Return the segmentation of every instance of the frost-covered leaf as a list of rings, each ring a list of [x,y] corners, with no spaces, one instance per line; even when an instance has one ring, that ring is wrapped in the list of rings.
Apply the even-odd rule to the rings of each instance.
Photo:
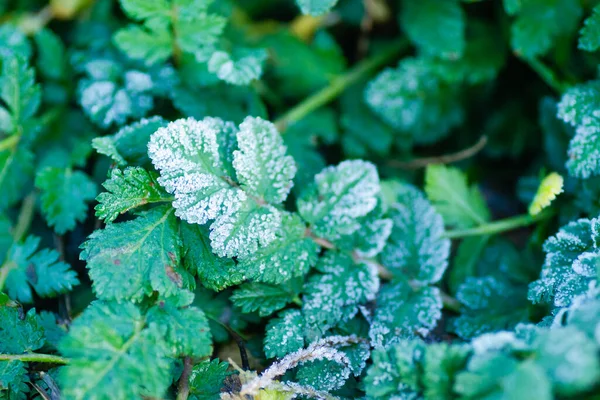
[[[305,275],[311,267],[316,265],[319,247],[312,239],[306,236],[306,227],[297,215],[285,213],[283,217],[281,229],[276,234],[276,239],[267,246],[260,249],[247,257],[238,258],[238,263],[234,270],[248,279],[261,282],[280,284],[292,278]]]
[[[469,277],[458,289],[456,297],[462,306],[461,315],[452,322],[452,328],[461,338],[468,339],[489,332],[512,329],[519,323],[527,321],[529,316],[526,286],[519,286],[512,284],[506,279],[502,280],[491,276],[485,277]]]
[[[87,203],[95,198],[97,191],[96,185],[84,172],[67,169],[48,167],[38,172],[35,181],[35,186],[41,190],[41,198],[42,212],[49,225],[54,228],[55,232],[60,235],[72,230],[78,222],[83,222],[87,216],[88,207]]]
[[[177,222],[170,207],[160,206],[139,214],[135,220],[107,225],[105,229],[95,231],[82,246],[81,259],[87,261],[87,265],[96,295],[101,299],[130,300],[138,302],[155,291],[166,297],[177,293],[183,288],[192,288],[193,279],[180,263],[181,249],[181,241],[179,237]]]
[[[330,240],[335,240],[344,235],[352,234],[360,228],[358,218],[364,217],[377,206],[377,196],[380,190],[379,179],[376,169],[373,164],[359,160],[344,161],[338,165],[328,167],[315,176],[315,184],[305,190],[298,202],[298,209],[302,217],[311,224],[311,228],[315,234]]]
[[[213,253],[211,248],[208,228],[195,224],[182,223],[181,228],[183,241],[184,255],[183,261],[187,270],[198,275],[198,281],[206,288],[216,291],[220,291],[230,286],[240,284],[245,278],[245,271],[235,268],[235,261],[229,258],[223,258],[218,256]]]
[[[575,135],[569,143],[568,158],[566,165],[570,175],[582,179],[587,179],[593,176],[600,175],[600,126],[592,125],[582,125],[577,127]]]
[[[278,314],[278,317],[270,320],[267,326],[264,342],[264,349],[265,355],[269,358],[282,358],[288,354],[292,353],[304,347],[305,343],[304,332],[304,320],[302,314],[299,310],[285,310]]]
[[[227,371],[229,364],[226,362],[222,362],[218,359],[209,360],[203,361],[193,367],[190,376],[189,381],[190,399],[195,400],[216,400],[220,399],[221,390],[225,380],[232,373]]]
[[[92,144],[97,151],[112,158],[118,165],[122,166],[129,163],[133,165],[144,166],[149,163],[148,152],[148,143],[152,134],[162,127],[166,127],[167,123],[162,117],[154,116],[156,117],[144,118],[139,121],[121,128],[116,134],[93,139]]]
[[[33,236],[29,236],[21,243],[14,243],[8,253],[6,266],[8,273],[6,279],[6,285],[7,291],[11,298],[26,303],[33,303],[33,290],[41,297],[52,297],[70,291],[79,281],[75,272],[71,270],[69,265],[59,260],[60,255],[57,251],[48,249],[38,250],[40,238]]]
[[[600,105],[600,81],[590,81],[585,83],[569,88],[562,96],[558,106],[558,117],[567,123],[575,127],[580,125],[591,126],[596,126],[600,121],[600,116],[595,112]]]
[[[546,256],[543,268],[539,279],[530,285],[528,298],[535,303],[548,303],[556,307],[565,307],[569,305],[574,297],[585,292],[592,281],[598,281],[597,273],[600,262],[600,253],[597,248],[598,234],[600,227],[599,219],[581,219],[572,222],[561,228],[555,236],[549,238],[544,244],[544,249]]]
[[[369,334],[374,347],[380,347],[395,343],[400,339],[426,335],[434,328],[441,317],[442,303],[439,289],[434,287],[413,288],[407,281],[397,280],[396,282],[383,286],[377,297],[377,306]]]
[[[118,216],[138,207],[148,204],[166,202],[173,200],[162,188],[157,181],[157,175],[140,167],[129,167],[123,170],[116,168],[111,171],[110,178],[102,184],[107,191],[98,195],[97,199],[98,203],[95,208],[97,217],[104,220],[109,223],[115,220]]]
[[[5,354],[19,354],[34,351],[42,347],[44,343],[44,331],[36,314],[33,308],[26,313],[18,307],[13,307],[5,305],[0,305],[0,325],[3,329],[0,329],[0,353]]]
[[[356,263],[349,255],[333,252],[329,252],[320,259],[316,267],[321,273],[311,277],[305,285],[305,291],[302,310],[306,320],[312,331],[323,333],[338,323],[349,319],[357,313],[359,304],[373,300],[379,288],[379,281],[375,266],[365,263]]]
[[[287,197],[292,186],[292,181],[296,172],[296,166],[292,157],[286,155],[286,148],[281,137],[274,124],[259,118],[248,117],[243,122],[237,135],[237,139],[239,150],[233,151],[233,164],[238,180],[244,189],[249,195],[258,197],[273,205],[283,202]]]
[[[267,316],[278,310],[282,309],[289,303],[293,302],[294,294],[290,290],[282,286],[271,285],[263,283],[253,282],[243,284],[232,293],[231,300],[234,305],[241,308],[244,313],[248,313],[257,311],[261,317]]]
[[[441,165],[431,165],[426,169],[425,178],[425,190],[429,199],[432,203],[434,207],[442,216],[446,225],[464,228],[480,225],[490,220],[490,212],[482,195],[476,185],[469,187],[466,176],[457,168],[449,167]]]
[[[448,265],[448,259],[450,252],[450,240],[442,236],[444,232],[444,223],[441,217],[427,200],[419,193],[407,192],[399,197],[388,213],[393,222],[392,233],[382,254],[382,262],[394,273],[424,284],[434,283],[440,280]]]
[[[295,0],[300,9],[303,14],[310,14],[316,16],[326,13],[330,10],[337,4],[338,0]]]
[[[406,58],[401,61],[396,69],[388,68],[382,72],[368,84],[365,94],[366,101],[373,111],[385,121],[398,130],[411,136],[417,144],[430,144],[446,136],[451,129],[459,125],[463,119],[463,109],[461,103],[458,99],[456,87],[445,82],[438,75],[433,63],[425,59]]]
[[[448,0],[441,2],[434,0],[421,0],[417,1],[403,0],[400,20],[403,28],[409,38],[424,52],[437,56],[453,59],[459,58],[463,53],[465,46],[465,16],[458,0]]]
[[[174,299],[166,299],[150,309],[147,314],[147,320],[148,324],[155,324],[165,331],[164,337],[167,345],[171,353],[172,357],[177,357],[188,356],[200,358],[209,356],[212,352],[212,345],[211,336],[207,319],[203,311],[193,306],[189,306],[186,304],[178,304]]]
[[[583,27],[580,31],[580,35],[578,43],[578,48],[584,50],[592,52],[598,50],[600,47],[600,7],[596,6],[593,10],[591,15],[585,19]]]
[[[267,52],[263,49],[236,49],[232,54],[222,51],[214,52],[208,62],[208,67],[209,71],[217,75],[222,80],[228,83],[236,85],[248,85],[254,80],[259,79],[262,74],[263,65],[267,57]]]
[[[69,364],[60,370],[59,381],[64,399],[88,399],[92,400],[112,398],[163,397],[171,382],[171,362],[169,358],[170,350],[164,338],[163,332],[157,324],[147,322],[145,318],[134,304],[96,301],[85,312],[74,321],[68,334],[59,346],[61,353],[70,359]]]
[[[348,378],[350,374],[349,368],[344,364],[334,361],[326,359],[320,359],[303,363],[299,368],[295,378],[303,386],[307,386],[321,391],[330,392],[341,388]]]
[[[244,192],[232,186],[226,171],[225,160],[221,156],[217,136],[224,135],[228,132],[236,129],[233,124],[214,118],[206,118],[200,121],[189,118],[169,123],[166,127],[160,128],[151,136],[148,148],[150,158],[160,173],[159,181],[169,193],[174,194],[176,199],[173,204],[177,216],[188,222],[203,224],[223,214],[234,214],[248,198]]]
[[[579,3],[568,0],[553,0],[549,2],[544,0],[526,0],[520,2],[518,9],[514,9],[517,16],[511,28],[511,43],[513,48],[517,53],[526,57],[533,57],[542,55],[549,51],[559,37],[569,35],[575,31],[582,11]]]

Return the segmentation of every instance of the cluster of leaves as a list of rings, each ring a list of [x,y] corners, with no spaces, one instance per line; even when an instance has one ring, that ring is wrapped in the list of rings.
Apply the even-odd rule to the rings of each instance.
[[[494,398],[596,398],[600,393],[600,122],[600,80],[593,80],[600,62],[600,8],[575,0],[467,1],[387,0],[53,0],[49,2],[21,0],[0,5],[0,282],[0,399],[48,398],[83,399],[176,398],[180,399],[315,398],[465,399]]]

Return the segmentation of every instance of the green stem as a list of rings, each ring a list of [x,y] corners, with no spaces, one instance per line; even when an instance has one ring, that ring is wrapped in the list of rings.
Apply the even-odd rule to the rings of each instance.
[[[31,192],[23,201],[17,220],[17,224],[15,226],[13,230],[13,237],[15,242],[18,242],[22,240],[26,234],[32,222],[35,209],[35,205],[36,197],[35,192]]]
[[[15,148],[15,147],[18,143],[20,139],[20,135],[14,134],[10,136],[9,136],[4,139],[0,141],[0,151],[9,150],[11,150]]]
[[[0,354],[0,361],[9,361],[16,360],[26,362],[38,362],[43,363],[64,364],[68,364],[69,360],[65,358],[60,356],[44,354],[34,353],[27,353],[25,354],[14,355],[6,354]]]
[[[521,215],[483,224],[473,228],[458,230],[452,230],[445,232],[444,236],[450,239],[454,239],[484,235],[491,235],[500,233],[531,225],[539,221],[550,218],[555,214],[551,211],[546,211],[534,216],[527,214]]]
[[[360,81],[374,72],[384,65],[389,63],[409,47],[408,41],[402,39],[380,52],[373,57],[360,62],[345,74],[333,79],[328,86],[313,94],[291,109],[278,119],[276,120],[275,124],[280,132],[284,132],[289,125],[303,118],[314,111],[330,102],[340,95],[345,89]]]
[[[553,70],[551,69],[538,59],[536,58],[523,58],[522,60],[530,66],[545,83],[555,91],[560,94],[567,90],[569,86],[568,84],[560,81],[557,77]]]

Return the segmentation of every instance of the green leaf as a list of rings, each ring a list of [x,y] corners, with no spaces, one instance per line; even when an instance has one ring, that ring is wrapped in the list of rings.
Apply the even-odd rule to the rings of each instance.
[[[166,299],[150,309],[147,314],[147,322],[150,324],[155,324],[166,332],[164,336],[166,342],[173,357],[181,357],[188,356],[200,358],[210,356],[213,350],[210,331],[207,320],[203,311],[195,307],[184,304],[178,304],[174,299]]]
[[[0,152],[0,189],[2,192],[2,196],[0,196],[0,209],[5,209],[19,201],[23,197],[24,193],[31,185],[31,180],[33,179],[34,163],[34,156],[26,147],[18,146],[12,150],[7,150]],[[17,179],[14,177],[20,177]]]
[[[387,245],[384,249],[382,255],[382,262],[394,273],[423,284],[435,283],[439,281],[447,267],[451,243],[449,239],[443,238],[444,228],[444,223],[442,218],[420,192],[407,192],[398,196],[398,202],[394,204],[388,214],[393,222],[392,232]]]
[[[131,165],[143,166],[151,164],[148,155],[148,143],[152,134],[160,128],[167,125],[167,121],[157,115],[153,117],[145,118],[132,124],[122,127],[116,134],[93,139],[92,144],[97,151],[112,158],[118,165],[133,164]]]
[[[293,278],[305,275],[317,262],[319,247],[312,239],[306,236],[306,227],[298,215],[285,213],[282,220],[282,227],[277,233],[276,239],[267,246],[247,257],[238,258],[238,263],[234,270],[251,280],[275,284],[280,284]]]
[[[26,399],[29,388],[28,384],[30,380],[27,374],[27,371],[23,362],[16,360],[10,361],[0,361],[0,398],[9,400],[18,399]]]
[[[153,20],[142,27],[135,25],[130,25],[118,31],[114,36],[114,44],[132,59],[145,61],[146,65],[156,65],[164,62],[170,57],[173,50],[172,39],[171,33],[166,24],[161,23],[162,21]]]
[[[88,207],[87,203],[95,198],[97,191],[96,184],[84,173],[80,171],[74,171],[67,169],[48,167],[38,172],[35,181],[35,186],[41,190],[41,198],[42,212],[49,225],[54,228],[55,232],[60,235],[73,230],[78,222],[83,222],[87,216]]]
[[[281,137],[274,124],[259,118],[253,118],[249,117],[244,120],[237,135],[239,150],[233,151],[233,164],[238,180],[248,195],[259,197],[269,203],[276,204],[283,202],[287,198],[292,186],[292,181],[296,172],[296,166],[292,157],[286,154],[286,148]]]
[[[123,10],[126,14],[129,17],[136,20],[141,20],[156,17],[169,17],[171,12],[171,6],[167,0],[158,0],[150,2],[142,0],[120,0],[120,4]]]
[[[0,353],[5,354],[19,354],[36,350],[40,348],[44,345],[44,331],[36,314],[34,308],[25,313],[21,308],[2,305],[0,308],[0,326],[3,326],[0,330]]]
[[[41,98],[41,93],[39,87],[35,82],[35,76],[34,71],[28,64],[27,59],[14,55],[7,55],[2,57],[1,61],[2,67],[0,74],[0,98],[4,103],[12,118],[12,123],[14,127],[26,123],[36,112],[40,104]]]
[[[27,37],[18,26],[17,26],[12,23],[4,23],[0,28],[0,41],[6,45],[0,50],[0,57],[9,54],[11,55],[15,54],[19,55],[26,59],[31,58],[32,49]]]
[[[222,362],[218,359],[214,359],[210,361],[207,360],[195,365],[191,371],[189,381],[190,399],[195,400],[217,400],[221,398],[221,389],[224,385],[225,379],[232,373],[227,371],[229,364],[226,362]]]
[[[45,28],[37,31],[34,37],[37,49],[37,64],[41,74],[45,77],[50,79],[59,80],[64,78],[67,72],[66,53],[65,47],[60,38],[50,30]]]
[[[337,4],[338,0],[295,0],[298,6],[303,14],[310,14],[314,16],[322,15],[329,11]]]
[[[596,6],[593,10],[591,15],[585,19],[583,28],[580,31],[580,35],[578,43],[578,48],[583,50],[592,52],[598,50],[600,47],[600,7]]]
[[[368,84],[364,95],[367,103],[375,113],[379,115],[384,121],[404,134],[410,135],[416,144],[429,144],[435,142],[449,134],[450,130],[462,123],[464,115],[463,109],[458,97],[456,85],[450,85],[441,79],[436,70],[435,64],[428,60],[415,58],[404,58],[395,69],[388,68],[382,72]]]
[[[264,349],[265,355],[269,358],[282,358],[304,347],[305,343],[304,336],[304,318],[299,310],[290,309],[280,312],[277,318],[270,319],[266,329],[266,334],[264,340]]]
[[[453,398],[455,393],[453,388],[457,372],[461,371],[466,366],[467,358],[470,354],[470,350],[468,346],[464,345],[454,345],[446,343],[432,343],[425,348],[425,353],[422,359],[423,371],[422,383],[424,388],[424,397],[430,399],[448,399]]]
[[[57,251],[46,249],[38,250],[40,239],[34,236],[28,236],[23,243],[14,243],[9,251],[4,268],[8,268],[8,274],[6,279],[7,291],[11,298],[26,303],[33,303],[32,287],[40,297],[52,297],[70,291],[79,281],[75,272],[71,270],[69,265],[59,260],[60,255]]]
[[[434,328],[441,317],[442,303],[439,289],[434,287],[412,288],[407,281],[397,280],[398,281],[383,286],[377,297],[377,306],[370,330],[369,335],[374,346],[379,347],[395,343],[402,338],[411,338],[417,335],[425,336]]]
[[[462,240],[458,246],[455,256],[453,260],[452,267],[449,271],[448,283],[451,293],[456,293],[460,285],[469,277],[477,275],[476,273],[477,265],[491,237],[487,235],[483,235],[481,236],[469,237]]]
[[[155,291],[166,297],[179,293],[183,289],[193,288],[193,278],[180,264],[181,248],[181,241],[178,234],[178,225],[172,209],[166,206],[160,206],[139,214],[137,218],[131,221],[107,225],[105,229],[95,231],[82,246],[81,259],[87,261],[87,265],[96,295],[101,299],[130,300],[138,302]]]
[[[304,363],[300,366],[296,375],[296,379],[300,385],[310,387],[321,391],[330,392],[341,388],[349,377],[349,370],[347,366],[336,360],[321,359],[319,360],[312,360]]]
[[[261,317],[267,316],[278,310],[282,309],[289,303],[293,302],[294,293],[284,287],[255,282],[243,284],[232,293],[231,300],[234,305],[242,309],[243,313],[249,313],[257,311]]]
[[[97,198],[98,204],[95,208],[97,217],[104,220],[109,223],[115,220],[118,216],[138,207],[148,204],[166,202],[170,202],[172,199],[162,188],[157,181],[157,174],[147,171],[140,167],[128,167],[122,170],[116,168],[111,171],[111,175],[109,179],[103,183],[103,187],[108,191],[100,194]]]
[[[311,277],[304,287],[305,292],[302,309],[307,323],[317,335],[322,334],[340,322],[348,320],[356,314],[359,305],[374,299],[379,286],[376,268],[370,264],[362,263],[355,263],[351,256],[341,253],[329,251],[319,261],[316,267],[321,273]]]
[[[526,57],[533,57],[542,55],[549,51],[559,37],[567,35],[575,31],[582,12],[580,5],[569,0],[526,0],[521,2],[520,8],[516,9],[509,7],[512,11],[516,12],[517,17],[511,28],[511,43],[514,50],[519,54]]]
[[[376,169],[373,164],[359,160],[344,161],[338,165],[328,167],[315,176],[315,183],[304,191],[298,202],[298,209],[301,216],[311,225],[311,229],[316,235],[334,241],[344,235],[350,235],[360,228],[359,218],[365,216],[377,206],[377,196],[380,190],[379,179]]]
[[[459,169],[442,165],[431,165],[427,167],[425,175],[425,190],[429,199],[435,208],[442,216],[446,225],[461,228],[465,228],[480,225],[490,220],[490,212],[480,191],[475,185],[469,187],[465,176]]]
[[[208,63],[208,67],[209,71],[217,75],[222,80],[228,83],[236,85],[249,85],[252,81],[261,78],[263,69],[263,65],[267,57],[267,52],[263,49],[236,49],[232,54],[222,51],[218,51],[213,53]]]
[[[423,0],[417,1],[403,0],[400,18],[401,25],[408,37],[417,45],[420,50],[433,55],[451,59],[460,58],[465,48],[465,16],[458,0],[449,0],[441,2],[434,0]]]
[[[169,358],[170,350],[158,325],[147,322],[145,318],[133,304],[96,301],[71,325],[69,333],[61,343],[59,348],[62,354],[70,359],[69,364],[60,370],[59,379],[62,389],[62,396],[67,399],[91,399],[157,397],[163,397],[171,383],[171,362]]]
[[[39,322],[43,328],[45,336],[46,341],[46,345],[53,349],[57,349],[59,343],[62,339],[68,332],[68,327],[65,322],[65,324],[60,324],[57,320],[57,315],[51,312],[45,311],[41,311],[38,316]]]
[[[458,289],[456,296],[462,306],[461,315],[452,321],[452,330],[464,339],[469,339],[484,333],[512,329],[519,323],[528,321],[529,316],[526,286],[519,286],[512,284],[507,279],[500,279],[490,276],[485,277],[469,277]]]
[[[208,228],[195,224],[181,223],[181,231],[183,240],[184,256],[184,264],[187,270],[196,273],[198,277],[198,281],[206,288],[216,291],[220,291],[228,287],[240,284],[245,280],[244,270],[238,270],[235,266],[235,261],[229,258],[223,258],[214,254],[211,249]]]

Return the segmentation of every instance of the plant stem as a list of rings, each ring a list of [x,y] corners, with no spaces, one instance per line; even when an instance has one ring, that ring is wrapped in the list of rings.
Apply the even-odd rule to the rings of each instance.
[[[190,357],[185,357],[183,362],[184,366],[178,385],[178,392],[175,400],[187,400],[189,395],[189,379],[193,365]]]
[[[431,164],[448,164],[464,160],[475,155],[484,148],[488,141],[487,136],[482,136],[475,144],[467,148],[457,152],[439,156],[419,158],[414,159],[409,161],[391,160],[387,163],[390,167],[409,170],[423,168]]]
[[[28,196],[26,196],[22,203],[21,209],[18,216],[16,225],[13,230],[13,237],[15,242],[18,242],[22,240],[26,234],[32,222],[35,209],[35,205],[36,197],[35,192],[31,192]]]
[[[20,135],[14,134],[12,135],[7,137],[0,141],[0,151],[8,150],[12,150],[17,145],[20,140]]]
[[[282,116],[276,120],[275,124],[280,132],[283,133],[289,125],[303,118],[314,111],[330,102],[340,95],[344,90],[368,76],[381,67],[394,59],[409,47],[408,41],[402,40],[396,42],[380,52],[373,57],[365,60],[357,64],[345,74],[333,79],[328,86],[310,96],[287,112]]]
[[[568,84],[560,81],[552,70],[537,58],[523,58],[522,60],[530,66],[545,83],[559,94],[564,92],[569,86]]]
[[[44,363],[63,364],[68,364],[69,360],[65,358],[60,356],[44,354],[34,353],[27,353],[25,354],[14,355],[6,354],[0,354],[0,361],[8,361],[17,360],[25,362],[37,362]]]
[[[444,237],[451,239],[455,239],[474,236],[487,235],[491,235],[500,233],[531,225],[539,221],[550,218],[554,215],[554,212],[548,210],[534,216],[527,214],[512,217],[484,224],[473,228],[458,230],[452,230],[445,232]]]

